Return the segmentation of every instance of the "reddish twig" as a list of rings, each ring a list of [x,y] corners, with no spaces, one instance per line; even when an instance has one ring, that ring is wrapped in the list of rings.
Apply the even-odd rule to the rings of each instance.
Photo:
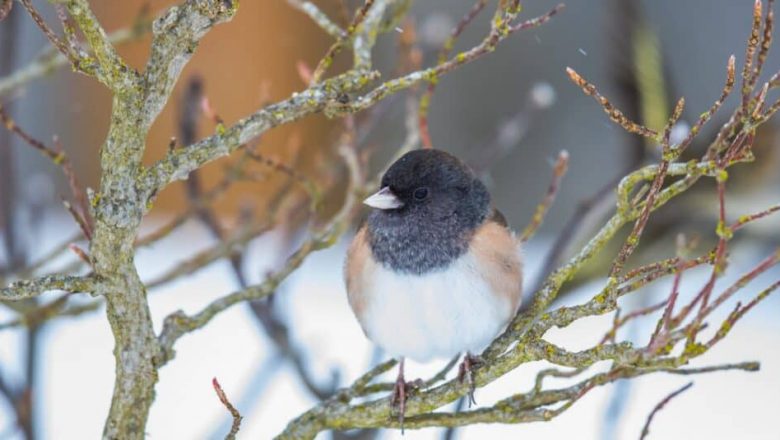
[[[573,69],[567,66],[566,71],[569,77],[586,95],[591,96],[601,105],[604,111],[612,121],[618,124],[630,133],[636,134],[656,140],[659,138],[659,133],[642,125],[630,120],[625,114],[615,107],[607,98],[600,94],[596,86],[586,80]]]
[[[678,157],[682,150],[673,150],[669,142],[669,135],[671,129],[680,117],[683,110],[685,101],[681,98],[675,107],[669,120],[666,125],[662,138],[663,150],[663,158],[653,181],[647,195],[644,207],[636,221],[632,230],[625,242],[613,264],[610,273],[610,277],[616,277],[622,270],[624,265],[628,258],[635,250],[649,218],[650,213],[655,203],[657,197],[663,186],[670,163]]]
[[[530,223],[522,232],[519,239],[523,243],[529,240],[536,232],[544,220],[549,209],[554,201],[558,191],[561,180],[568,170],[568,166],[569,154],[566,150],[560,152],[553,169],[553,175],[547,192],[543,200],[537,207]]]
[[[705,308],[702,312],[706,315],[709,314],[736,293],[760,275],[776,265],[780,262],[780,250],[777,250],[765,258],[752,269],[746,273],[735,282],[727,288],[719,295],[715,299],[712,304]]]
[[[51,29],[37,10],[33,7],[31,0],[19,0],[22,5],[28,12],[35,23],[46,37],[58,51],[64,55],[66,59],[70,60],[75,69],[79,69],[81,64],[80,60],[76,54],[72,50],[68,43],[64,41]]]
[[[778,211],[780,211],[780,203],[765,210],[749,215],[742,216],[734,223],[729,227],[732,232],[739,230],[747,224],[753,221],[760,219]]]
[[[691,388],[694,382],[689,382],[689,383],[677,390],[668,395],[655,406],[649,415],[642,430],[640,437],[640,440],[644,440],[649,433],[649,428],[652,421],[656,414],[670,402],[674,398]]]
[[[612,339],[613,343],[617,333],[620,328],[633,319],[651,314],[659,310],[668,304],[668,300],[661,301],[663,302],[636,310],[624,316],[620,316],[620,309],[617,309],[613,321],[613,325],[609,332],[602,338],[599,345],[605,344]]]
[[[67,42],[69,50],[71,54],[78,54],[82,51],[79,47],[76,35],[75,25],[63,6],[59,4],[54,4],[57,14],[57,16],[63,28],[65,41]]]
[[[87,240],[91,240],[94,224],[93,220],[90,214],[88,204],[86,193],[79,183],[70,161],[68,157],[65,153],[57,137],[54,138],[54,147],[50,147],[32,136],[24,130],[5,112],[1,104],[0,107],[0,120],[8,130],[16,135],[26,143],[46,156],[56,165],[62,168],[63,172],[67,178],[72,195],[77,203],[75,207],[65,200],[64,203],[65,207],[75,220],[82,230]]]
[[[751,33],[746,47],[745,60],[742,73],[742,110],[746,112],[750,102],[750,96],[754,88],[757,77],[758,67],[755,73],[753,69],[754,58],[760,42],[762,21],[762,4],[761,0],[755,0],[753,11],[753,19],[751,29]]]
[[[61,165],[65,158],[64,152],[59,152],[54,149],[49,147],[42,142],[36,139],[30,135],[20,127],[16,123],[4,110],[2,104],[0,104],[0,120],[6,128],[20,138],[30,146],[39,151],[50,159],[57,165]]]
[[[753,73],[753,77],[751,79],[751,83],[754,84],[757,82],[759,75],[762,70],[770,48],[772,43],[772,36],[774,24],[774,0],[768,0],[767,5],[767,13],[764,22],[763,32],[759,51],[756,60],[756,66]]]
[[[94,220],[90,212],[89,207],[88,197],[84,188],[80,183],[70,160],[65,154],[58,137],[54,136],[53,142],[56,150],[64,159],[62,160],[61,167],[68,181],[70,191],[76,205],[75,207],[68,205],[66,207],[79,225],[87,240],[91,241],[94,229]]]
[[[232,404],[227,397],[220,385],[216,377],[212,379],[213,387],[220,401],[227,409],[233,418],[233,420],[230,431],[225,438],[227,440],[234,440],[240,428],[240,425],[243,418],[240,413]]]
[[[720,108],[733,89],[735,83],[736,69],[735,65],[736,61],[735,56],[731,55],[728,60],[727,65],[727,75],[725,83],[720,96],[707,111],[700,115],[699,119],[697,121],[691,128],[687,136],[680,144],[679,148],[684,149],[692,142],[695,136],[699,133],[701,129],[712,117]]]
[[[643,275],[661,270],[667,267],[677,265],[680,261],[680,257],[673,257],[675,258],[670,258],[659,261],[642,266],[636,268],[626,272],[626,273],[622,278],[625,280],[629,280]]]
[[[87,220],[81,213],[79,209],[73,206],[70,202],[66,200],[62,200],[63,206],[73,218],[76,222],[87,240],[91,242],[92,236],[92,230]]]
[[[90,258],[86,251],[85,251],[80,247],[74,243],[69,243],[68,247],[77,257],[91,267],[93,263]]]
[[[707,343],[707,347],[711,347],[727,335],[730,330],[738,320],[756,305],[778,289],[780,286],[780,280],[778,280],[760,293],[746,305],[742,308],[741,302],[737,304],[734,310],[721,325],[720,329],[716,333]]]
[[[463,31],[484,8],[488,4],[487,0],[478,0],[466,14],[462,17],[440,49],[437,61],[438,65],[446,62],[452,50],[457,39]],[[418,113],[421,143],[423,148],[432,148],[428,124],[428,112],[431,99],[437,83],[434,81],[428,83],[428,86],[425,92],[420,98]]]
[[[661,336],[667,334],[672,329],[671,320],[674,309],[679,293],[679,287],[683,273],[686,268],[684,264],[679,263],[676,270],[670,295],[666,301],[666,307],[662,316],[659,320],[648,344],[648,351],[651,353],[657,353],[661,345],[663,345],[658,342],[663,339]]]

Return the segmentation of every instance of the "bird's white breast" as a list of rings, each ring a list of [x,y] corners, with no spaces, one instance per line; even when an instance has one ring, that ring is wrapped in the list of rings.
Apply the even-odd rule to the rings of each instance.
[[[445,270],[420,275],[395,273],[379,265],[373,275],[365,313],[362,321],[368,337],[394,357],[404,356],[419,361],[424,361],[434,358],[449,358],[463,352],[479,353],[501,331],[513,314],[509,298],[492,293],[489,285],[480,274],[477,266],[470,253],[466,253]]]

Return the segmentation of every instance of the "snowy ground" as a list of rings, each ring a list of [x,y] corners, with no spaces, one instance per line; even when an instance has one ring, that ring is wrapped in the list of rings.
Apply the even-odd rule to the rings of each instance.
[[[272,360],[271,347],[245,307],[236,307],[219,316],[205,329],[180,339],[175,360],[162,369],[148,426],[149,439],[182,439],[223,438],[230,419],[212,391],[211,380],[215,376],[245,417],[239,438],[266,439],[281,431],[289,420],[314,404],[289,370]],[[633,381],[613,439],[637,438],[648,412],[668,393],[694,379],[695,387],[670,403],[653,421],[650,439],[779,439],[776,417],[780,407],[780,295],[773,296],[750,313],[723,342],[693,365],[698,366],[753,360],[762,361],[760,373],[727,372],[691,377],[652,375]],[[98,439],[110,399],[113,377],[112,338],[102,311],[70,320],[58,320],[47,328],[41,353],[37,400],[46,410],[38,413],[43,439]],[[278,305],[295,324],[295,340],[308,350],[311,367],[324,382],[329,378],[332,365],[342,369],[345,384],[355,379],[369,364],[373,352],[348,308],[341,276],[344,245],[313,255],[283,287]],[[615,386],[595,390],[553,422],[514,426],[482,425],[463,429],[457,438],[594,439],[603,438],[603,419]],[[232,288],[233,279],[223,262],[156,291],[149,298],[158,330],[164,316],[178,308],[191,313]],[[139,254],[137,262],[143,276],[147,279],[192,251],[209,243],[201,228],[191,225],[173,237]],[[547,335],[550,340],[573,349],[591,344],[610,326],[610,316],[585,320]],[[544,367],[539,363],[521,367],[501,380],[477,392],[477,401],[485,405],[512,392],[521,392],[530,388],[536,371]],[[9,381],[21,374],[19,331],[0,332],[0,364]],[[269,267],[278,252],[272,237],[256,243],[251,264],[257,279]],[[734,252],[730,275],[738,274],[760,255],[755,248]],[[777,270],[753,282],[737,299],[746,299],[780,276]],[[42,241],[53,244],[64,236],[62,222],[50,220]],[[408,365],[408,377],[424,377],[438,370],[443,363]],[[9,409],[0,405],[0,436],[12,432]],[[407,431],[404,440],[439,438],[439,430]],[[598,283],[582,289],[567,302],[581,302],[598,287]],[[684,282],[693,288],[701,284],[702,273],[692,272]],[[525,252],[532,271],[540,248],[532,247]],[[661,294],[669,288],[660,282],[650,294]],[[635,329],[638,334],[647,334],[650,322]],[[401,439],[399,433],[387,432],[382,439]],[[8,316],[6,310],[0,310],[0,322]]]

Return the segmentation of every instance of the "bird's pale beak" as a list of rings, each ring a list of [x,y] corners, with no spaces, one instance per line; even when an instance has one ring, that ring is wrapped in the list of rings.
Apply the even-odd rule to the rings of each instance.
[[[364,200],[363,203],[373,208],[385,210],[400,208],[404,205],[399,198],[391,191],[389,187],[383,187],[377,192]]]

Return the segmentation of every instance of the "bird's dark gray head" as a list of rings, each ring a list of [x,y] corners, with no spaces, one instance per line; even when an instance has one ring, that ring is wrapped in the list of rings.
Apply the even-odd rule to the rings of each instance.
[[[453,155],[440,150],[424,149],[410,152],[403,156],[390,167],[382,178],[380,191],[365,200],[366,204],[374,208],[368,219],[369,236],[374,257],[382,264],[398,271],[418,274],[444,268],[467,250],[471,235],[489,214],[490,197],[485,187],[465,164]]]

